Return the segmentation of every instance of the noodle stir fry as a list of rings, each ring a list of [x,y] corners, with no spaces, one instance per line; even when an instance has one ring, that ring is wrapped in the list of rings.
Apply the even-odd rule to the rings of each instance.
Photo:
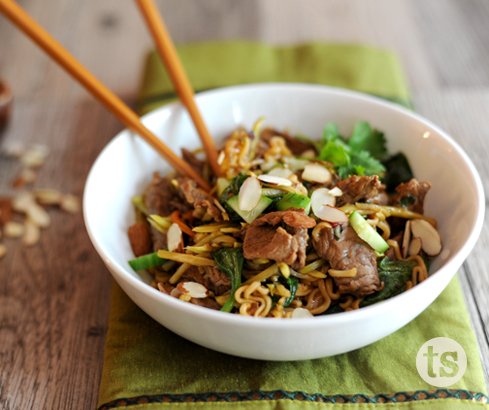
[[[199,153],[182,150],[184,157],[214,188],[206,193],[190,179],[174,173],[164,176],[157,173],[141,197],[133,198],[137,221],[127,231],[136,258],[129,262],[134,270],[146,270],[154,276],[151,286],[168,295],[199,306],[248,316],[280,318],[301,318],[353,310],[376,303],[408,290],[428,277],[429,258],[438,255],[442,247],[435,220],[423,214],[424,197],[432,185],[414,179],[407,160],[402,153],[388,156],[384,135],[364,122],[357,122],[351,136],[343,139],[335,124],[328,124],[321,139],[314,141],[268,128],[262,129],[263,120],[259,120],[250,132],[240,127],[228,136],[219,156],[222,177],[215,177],[205,159],[199,159]]]

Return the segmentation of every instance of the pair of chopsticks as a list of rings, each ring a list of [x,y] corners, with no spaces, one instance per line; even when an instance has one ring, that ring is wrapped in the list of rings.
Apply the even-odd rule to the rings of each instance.
[[[15,25],[28,36],[41,48],[57,62],[107,108],[128,128],[140,136],[165,158],[176,171],[196,181],[198,185],[207,191],[211,190],[209,184],[186,162],[175,153],[142,124],[138,115],[133,111],[118,97],[105,86],[51,36],[19,6],[12,0],[0,0],[0,11]],[[215,174],[220,176],[220,168],[217,161],[217,148],[204,123],[193,98],[194,94],[177,54],[173,43],[153,0],[136,0],[141,11],[154,38],[155,42],[183,105],[187,108],[201,139],[209,161]]]

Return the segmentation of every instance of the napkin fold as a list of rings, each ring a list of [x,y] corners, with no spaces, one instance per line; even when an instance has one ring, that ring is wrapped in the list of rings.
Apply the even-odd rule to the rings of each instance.
[[[299,82],[321,84],[351,89],[379,96],[409,107],[411,102],[400,64],[394,54],[370,46],[315,43],[284,47],[275,47],[261,43],[236,41],[232,42],[206,42],[178,47],[178,52],[194,90],[198,92],[220,87],[242,84],[266,82]],[[176,97],[171,81],[167,75],[158,54],[153,51],[148,56],[142,87],[139,112],[142,116]]]
[[[437,299],[417,318],[395,333],[369,346],[338,356],[312,360],[287,362],[259,361],[230,356],[201,347],[174,334],[150,318],[129,299],[118,285],[114,283],[98,409],[106,409],[124,407],[138,409],[194,408],[199,409],[282,409],[286,410],[392,408],[415,409],[448,409],[487,408],[487,393],[476,341],[465,307],[459,283],[456,276]],[[274,47],[258,43],[242,42],[204,43],[181,46],[178,50],[193,86],[198,91],[229,85],[256,82],[283,81],[325,84],[360,90],[410,106],[409,95],[398,59],[391,53],[363,45],[311,44],[290,47]],[[416,358],[418,351],[424,343],[435,337],[447,337],[459,342],[467,356],[467,370],[460,380],[447,388],[437,388],[424,382],[416,368]],[[148,57],[142,88],[140,112],[145,113],[175,98],[172,86],[157,55],[152,51]]]

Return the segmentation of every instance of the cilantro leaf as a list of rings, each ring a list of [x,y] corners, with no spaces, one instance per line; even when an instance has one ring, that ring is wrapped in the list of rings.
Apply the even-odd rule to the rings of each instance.
[[[386,147],[386,142],[383,133],[376,130],[372,130],[371,126],[365,121],[357,121],[350,137],[347,142],[340,136],[337,125],[333,123],[328,124],[323,133],[323,137],[321,141],[322,147],[319,153],[319,159],[332,163],[340,177],[344,179],[352,175],[368,176],[378,174],[385,172],[385,168],[379,160],[387,154]]]
[[[341,140],[332,141],[328,142],[322,149],[319,156],[322,161],[330,162],[336,167],[342,166],[350,164],[350,150],[348,146]]]
[[[343,140],[339,133],[338,126],[334,123],[328,123],[326,127],[323,132],[323,135],[321,139],[315,143],[315,147],[318,153],[321,153],[322,149],[330,142],[339,140],[343,141]]]
[[[373,157],[366,151],[360,151],[352,154],[351,160],[351,164],[355,167],[363,167],[363,174],[368,176],[373,175],[377,175],[385,171],[385,168],[382,163]]]
[[[328,123],[324,131],[323,132],[323,139],[326,143],[332,141],[334,141],[338,139],[341,139],[341,135],[340,137],[339,132],[337,124],[333,123]]]
[[[341,179],[343,179],[347,178],[355,173],[354,169],[349,165],[345,165],[337,168],[337,170],[336,170]]]
[[[361,165],[358,165],[354,166],[355,173],[360,176],[366,175],[365,174],[366,169],[362,166]]]
[[[357,151],[364,150],[368,139],[372,131],[370,126],[367,122],[363,121],[356,121],[353,132],[348,140],[348,145],[353,149],[351,150]]]
[[[383,133],[375,129],[372,129],[368,123],[364,121],[357,121],[352,134],[348,140],[348,144],[352,149],[354,151],[367,151],[375,158],[380,159],[384,158],[387,154],[386,141]]]
[[[373,157],[380,160],[386,157],[388,153],[386,146],[386,140],[384,135],[385,134],[375,129],[371,133],[369,137],[366,145],[364,149],[370,152]]]

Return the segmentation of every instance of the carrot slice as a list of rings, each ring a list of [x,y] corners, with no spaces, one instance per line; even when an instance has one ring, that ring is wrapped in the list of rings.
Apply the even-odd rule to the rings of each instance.
[[[191,228],[180,220],[180,211],[177,210],[172,213],[170,217],[171,217],[172,222],[177,224],[183,232],[192,237],[195,237],[195,233],[191,230]]]

